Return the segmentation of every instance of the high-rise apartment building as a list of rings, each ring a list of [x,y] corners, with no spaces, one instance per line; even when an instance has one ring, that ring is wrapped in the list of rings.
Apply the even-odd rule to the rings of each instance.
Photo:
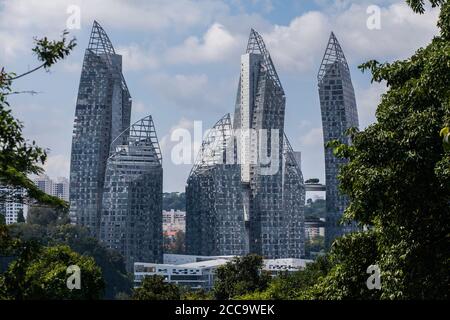
[[[329,141],[336,140],[348,145],[351,144],[350,138],[345,132],[350,128],[359,126],[357,108],[354,90],[351,79],[350,71],[342,49],[334,33],[331,33],[324,57],[318,75],[318,82],[322,119],[324,143],[326,145]],[[333,240],[337,237],[356,228],[353,224],[345,225],[340,225],[339,222],[348,203],[348,198],[339,191],[339,182],[337,177],[341,166],[348,161],[345,159],[340,159],[334,156],[331,148],[325,148],[326,197],[326,208],[327,212],[326,223],[326,245],[330,246]]]
[[[110,155],[110,150],[115,148],[112,144],[118,136],[130,126],[131,98],[122,73],[122,57],[116,53],[106,33],[98,23],[94,21],[88,47],[85,52],[80,81],[76,106],[71,156],[70,183],[70,216],[72,222],[87,227],[91,235],[98,238],[107,160]]]
[[[106,175],[103,198],[103,206],[101,218],[101,240],[108,247],[116,250],[124,256],[128,270],[132,271],[134,262],[141,261],[149,261],[158,262],[162,261],[163,234],[162,227],[162,180],[163,174],[161,153],[154,125],[150,115],[138,121],[116,138],[111,145],[111,152],[107,162]]]
[[[187,248],[189,253],[205,255],[241,255],[249,253],[256,253],[268,258],[300,258],[304,253],[304,209],[305,191],[302,175],[297,158],[284,133],[285,94],[271,58],[260,35],[252,29],[249,40],[246,53],[241,56],[241,68],[233,124],[229,115],[222,118],[213,128],[203,143],[197,162],[190,174],[186,191],[187,199]]]
[[[18,218],[21,214],[25,218],[27,217],[28,209],[28,205],[21,200],[26,198],[26,191],[21,188],[14,188],[7,186],[0,186],[0,214],[4,216],[6,225],[12,224],[18,222]]]
[[[56,181],[51,179],[47,175],[43,174],[33,179],[33,180],[40,190],[50,195],[55,196],[65,201],[69,201],[69,182],[67,178],[62,177],[58,177]]]

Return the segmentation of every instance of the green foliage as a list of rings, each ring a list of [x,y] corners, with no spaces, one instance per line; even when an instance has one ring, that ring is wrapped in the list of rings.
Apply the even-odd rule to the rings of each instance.
[[[23,209],[20,209],[18,212],[17,223],[25,223],[25,219],[23,213]]]
[[[169,283],[164,282],[164,277],[156,275],[154,276],[148,276],[144,278],[142,282],[141,287],[135,289],[132,296],[133,300],[180,300],[181,297],[180,290],[176,285]]]
[[[169,211],[171,210],[175,210],[186,211],[186,198],[185,193],[173,192],[169,193],[164,193],[163,196],[163,210]]]
[[[442,142],[446,131],[440,131],[450,125],[450,5],[449,1],[429,1],[434,5],[442,5],[439,21],[441,32],[426,48],[421,48],[408,60],[380,64],[376,61],[371,61],[361,66],[361,70],[370,70],[376,82],[385,81],[389,88],[376,111],[377,122],[361,132],[351,131],[353,145],[349,147],[334,142],[335,155],[349,159],[349,163],[342,168],[340,174],[341,190],[349,196],[350,204],[343,215],[346,220],[355,220],[362,225],[371,226],[371,232],[349,235],[339,239],[332,245],[331,258],[336,265],[310,292],[309,298],[335,299],[448,299],[450,261],[448,247],[450,208],[450,157]],[[381,290],[368,291],[365,285],[367,266],[377,264],[381,271]],[[416,12],[423,13],[423,1],[407,1]]]
[[[186,290],[186,291],[182,293],[181,299],[184,300],[212,300],[213,298],[212,293],[210,292],[208,292],[202,289],[198,290]]]
[[[67,210],[55,208],[44,206],[33,205],[29,207],[27,218],[27,224],[34,224],[42,226],[50,226],[61,225],[70,223],[70,221]]]
[[[16,260],[12,262],[8,269],[0,278],[1,293],[3,294],[3,299],[28,300],[48,299],[53,300],[78,299],[97,299],[101,296],[104,284],[100,270],[92,258],[79,255],[66,246],[46,247],[41,247],[33,243],[25,243],[21,249]],[[68,289],[67,284],[67,268],[72,265],[77,265],[81,271],[81,289]]]
[[[67,57],[70,53],[76,46],[76,42],[74,38],[68,41],[67,36],[69,33],[65,30],[62,35],[62,39],[59,41],[53,40],[49,40],[45,37],[41,39],[35,39],[36,45],[32,50],[37,56],[39,61],[42,61],[44,68],[49,68],[58,61]]]
[[[106,283],[104,295],[104,299],[114,299],[118,293],[131,294],[132,282],[126,271],[123,257],[115,251],[108,249],[102,245],[95,239],[89,236],[87,230],[81,227],[68,224],[58,225],[49,220],[49,225],[31,224],[17,224],[9,226],[10,234],[24,241],[34,241],[44,245],[67,245],[74,251],[84,256],[89,256],[93,258],[101,270]],[[41,222],[45,220],[38,220]]]
[[[258,291],[246,294],[238,298],[242,300],[285,300],[308,299],[307,295],[311,287],[318,282],[321,277],[326,276],[331,269],[331,263],[326,256],[318,257],[318,258],[315,262],[307,264],[306,269],[293,273],[283,273],[272,279],[267,289],[263,291]]]
[[[347,234],[334,242],[331,253],[328,258],[331,268],[329,272],[318,280],[311,289],[299,294],[302,299],[323,299],[327,300],[350,299],[378,299],[380,296],[380,290],[368,290],[366,283],[368,276],[367,269],[370,265],[378,263],[377,248],[377,238],[374,231]]]
[[[216,279],[213,291],[214,297],[219,300],[226,300],[235,298],[247,294],[265,290],[270,282],[270,275],[262,270],[263,264],[263,258],[260,256],[251,254],[243,257],[236,257],[230,262],[218,268],[216,272]]]
[[[442,137],[444,145],[444,149],[447,151],[450,151],[450,127],[444,127],[440,132],[440,136]]]
[[[317,236],[316,238],[312,239],[309,240],[305,242],[305,251],[308,257],[311,253],[312,252],[324,252],[325,250],[325,238],[322,236]]]
[[[414,11],[414,12],[423,14],[425,11],[425,9],[424,0],[407,0],[406,2],[409,4]],[[433,8],[434,7],[444,4],[446,0],[429,0],[429,1]]]
[[[4,214],[0,212],[0,225],[5,225],[6,223],[6,219]]]
[[[179,254],[184,254],[185,252],[185,232],[184,232],[180,230],[176,233],[174,240],[169,240],[168,238],[164,237],[164,252],[166,253]]]
[[[28,197],[36,200],[41,203],[59,207],[67,207],[67,203],[56,197],[48,195],[40,190],[28,177],[28,175],[35,174],[39,174],[43,172],[42,167],[47,158],[47,154],[45,150],[37,146],[33,140],[30,145],[22,135],[23,124],[13,117],[11,111],[7,98],[11,92],[11,88],[13,81],[31,73],[43,67],[47,69],[51,67],[56,62],[66,57],[76,45],[74,38],[68,42],[66,37],[68,32],[64,32],[61,40],[57,41],[50,41],[46,38],[35,40],[36,45],[32,50],[43,63],[38,67],[18,76],[13,73],[6,73],[4,66],[0,71],[0,184],[9,188],[9,190],[0,192],[0,201],[6,201],[25,202],[24,195],[16,191],[25,188]]]
[[[317,218],[324,218],[326,215],[326,201],[323,199],[318,199],[314,202],[310,199],[308,199],[307,204],[305,207],[305,217],[306,219]]]

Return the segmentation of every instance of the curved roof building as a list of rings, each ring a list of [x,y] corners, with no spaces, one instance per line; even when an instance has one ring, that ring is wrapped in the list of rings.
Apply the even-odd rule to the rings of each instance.
[[[285,94],[270,55],[261,36],[252,28],[245,54],[241,56],[241,71],[232,126],[231,117],[227,115],[218,122],[203,143],[199,157],[187,181],[187,247],[189,253],[200,255],[242,255],[253,252],[268,258],[299,258],[304,255],[304,209],[305,191],[300,167],[284,134]]]
[[[348,145],[351,144],[350,138],[345,132],[350,128],[359,126],[357,109],[355,95],[347,62],[342,49],[334,33],[331,33],[327,47],[318,74],[318,82],[322,119],[324,143],[326,145],[329,141],[336,140]],[[325,147],[326,203],[327,210],[325,239],[326,245],[329,247],[335,238],[347,232],[354,230],[354,225],[343,226],[339,224],[341,218],[344,211],[348,204],[348,200],[346,196],[341,194],[339,190],[339,182],[337,177],[341,166],[348,161],[345,159],[339,159],[334,156],[332,149]]]
[[[120,134],[112,143],[110,155],[107,160],[102,209],[100,233],[102,242],[108,247],[116,250],[124,256],[128,270],[132,270],[134,262],[140,261],[153,262],[162,262],[162,249],[163,245],[162,230],[162,162],[161,153],[152,117],[148,116],[141,119]]]
[[[122,57],[116,53],[106,33],[98,23],[94,21],[88,47],[85,53],[80,80],[75,115],[71,155],[70,182],[70,215],[72,222],[87,227],[91,235],[98,238],[99,234],[99,228],[106,164],[111,144],[115,138],[130,125],[131,97],[122,73]]]

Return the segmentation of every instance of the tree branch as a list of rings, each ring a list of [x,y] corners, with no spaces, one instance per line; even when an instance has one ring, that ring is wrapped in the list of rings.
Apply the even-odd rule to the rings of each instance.
[[[11,81],[14,80],[15,80],[29,74],[38,70],[45,66],[45,63],[43,63],[43,64],[31,70],[20,75],[16,76],[12,78],[7,79]]]

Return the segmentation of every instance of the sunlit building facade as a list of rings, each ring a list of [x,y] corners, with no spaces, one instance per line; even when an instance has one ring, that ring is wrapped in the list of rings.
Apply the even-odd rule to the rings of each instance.
[[[116,53],[107,35],[100,25],[94,21],[88,47],[85,52],[80,81],[76,106],[71,155],[70,182],[70,218],[73,223],[87,227],[91,235],[97,238],[99,237],[100,218],[104,188],[106,165],[112,143],[116,137],[130,126],[131,98],[126,83],[122,74],[122,57]]]
[[[162,196],[163,174],[161,153],[154,125],[150,115],[138,121],[116,138],[111,145],[110,155],[107,160],[104,191],[102,199],[103,203],[100,225],[100,239],[106,246],[119,252],[124,256],[128,270],[132,272],[134,261],[145,261],[158,263],[162,261],[163,235],[162,224]]]
[[[346,132],[350,128],[359,126],[357,108],[354,90],[351,79],[350,71],[342,49],[333,32],[331,34],[327,47],[318,75],[318,82],[322,119],[324,143],[326,145],[329,141],[336,140],[347,145],[351,145],[351,140],[349,136]],[[334,156],[331,148],[325,147],[326,200],[326,209],[327,209],[325,241],[328,248],[335,238],[355,229],[354,224],[342,225],[340,223],[343,213],[348,204],[348,198],[339,191],[339,181],[337,177],[341,166],[348,161],[345,159],[340,159]]]
[[[203,143],[197,162],[188,178],[187,189],[187,246],[189,254],[214,255],[242,255],[253,252],[268,258],[300,258],[304,253],[304,212],[305,190],[301,170],[295,154],[284,134],[285,94],[269,53],[266,48],[262,37],[252,29],[246,52],[241,58],[241,69],[234,116],[231,124],[231,116],[227,115],[218,122]]]

